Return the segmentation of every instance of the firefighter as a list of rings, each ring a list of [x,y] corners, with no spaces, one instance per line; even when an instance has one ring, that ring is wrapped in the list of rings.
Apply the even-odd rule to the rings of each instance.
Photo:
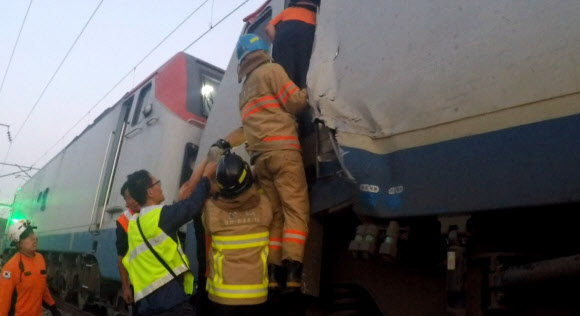
[[[122,260],[123,264],[127,270],[134,292],[133,296],[137,306],[137,312],[141,315],[194,315],[193,306],[189,303],[189,299],[194,290],[193,276],[189,268],[188,259],[184,254],[177,236],[178,229],[200,213],[204,203],[210,192],[210,183],[208,178],[215,172],[216,163],[209,163],[203,167],[199,168],[192,174],[190,182],[196,183],[195,188],[191,194],[183,200],[168,206],[159,205],[164,201],[164,197],[160,181],[156,179],[145,170],[141,170],[129,175],[128,180],[129,193],[141,207],[140,212],[129,221],[127,233],[128,241],[128,249]]]
[[[217,316],[234,315],[238,316],[247,315],[265,315],[264,306],[268,293],[267,262],[269,238],[269,229],[272,218],[272,211],[270,203],[264,195],[259,193],[257,188],[254,184],[250,166],[238,156],[228,151],[221,157],[217,167],[216,178],[219,194],[207,202],[203,213],[205,232],[211,237],[211,246],[207,257],[209,270],[206,286],[209,298],[212,302],[210,315]]]
[[[275,62],[280,64],[285,70],[292,81],[300,88],[306,88],[306,79],[310,61],[313,45],[316,23],[317,1],[305,0],[292,0],[288,7],[271,20],[266,27],[266,33],[269,39],[273,44],[272,56]]]
[[[233,131],[222,141],[218,141],[209,151],[219,151],[223,147],[238,146],[247,140],[247,148],[251,156],[251,161],[254,165],[254,172],[259,183],[271,202],[273,210],[273,219],[270,230],[269,285],[270,289],[278,289],[284,285],[292,290],[300,289],[304,247],[308,231],[309,205],[305,175],[295,121],[293,115],[307,106],[307,94],[305,89],[300,90],[291,80],[280,65],[272,62],[268,54],[268,46],[264,41],[254,34],[241,35],[237,45],[238,69],[238,78],[240,82],[245,78],[239,98],[239,103],[242,127]]]
[[[45,262],[43,257],[40,253],[36,252],[37,246],[37,239],[33,231],[36,227],[32,226],[29,220],[19,220],[9,228],[9,237],[12,246],[16,246],[17,250],[16,254],[4,265],[1,271],[0,282],[0,316],[5,316],[10,315],[19,316],[42,315],[42,305],[48,308],[53,316],[61,316],[48,289],[46,281],[47,275]]]

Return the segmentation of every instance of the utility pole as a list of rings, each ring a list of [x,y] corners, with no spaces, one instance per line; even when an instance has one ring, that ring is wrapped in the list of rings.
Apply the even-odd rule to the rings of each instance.
[[[12,139],[11,135],[10,130],[9,131],[10,126],[6,124],[0,123],[0,126],[6,127],[7,129],[7,136],[10,143],[12,143]]]

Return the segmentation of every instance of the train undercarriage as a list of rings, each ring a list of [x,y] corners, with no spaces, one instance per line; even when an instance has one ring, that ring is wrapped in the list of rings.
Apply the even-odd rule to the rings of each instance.
[[[373,314],[368,310],[360,311],[353,307],[349,315],[465,315],[471,316],[498,315],[579,315],[580,305],[576,299],[578,292],[576,284],[580,278],[580,246],[577,242],[580,232],[576,229],[574,219],[578,204],[485,212],[447,217],[413,218],[381,222],[360,222],[349,208],[324,218],[323,257],[320,265],[321,297],[328,302],[336,301],[336,288],[355,288],[360,301],[373,301],[377,308]],[[362,305],[353,299],[352,306]],[[362,306],[371,307],[368,302]]]

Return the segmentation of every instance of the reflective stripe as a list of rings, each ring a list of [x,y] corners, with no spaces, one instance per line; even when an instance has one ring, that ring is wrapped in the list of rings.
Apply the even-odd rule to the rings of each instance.
[[[265,231],[267,232],[263,232],[251,234],[242,235],[228,236],[222,236],[212,235],[212,240],[221,241],[234,241],[238,240],[251,239],[263,237],[267,237],[269,236],[269,232]]]
[[[149,249],[146,243],[142,242],[130,252],[127,260],[128,262],[129,263],[142,252],[149,251]],[[171,238],[164,233],[162,231],[160,234],[153,238],[149,239],[148,240],[152,247],[154,247],[160,244],[168,238]]]
[[[243,106],[241,110],[240,109],[241,114],[249,110],[253,107],[257,107],[267,102],[277,102],[276,98],[275,97],[271,95],[266,95],[268,96],[261,97],[250,102],[244,106]]]
[[[164,276],[154,281],[149,285],[138,292],[134,294],[135,301],[138,301],[151,293],[162,286],[173,280],[173,275],[168,272]],[[177,276],[189,270],[185,265],[181,265],[172,270]]]
[[[263,265],[263,277],[262,275],[263,281],[264,283],[268,283],[268,277],[267,262],[268,252],[268,248],[264,247],[264,248],[261,253],[261,257]]]
[[[291,81],[289,81],[280,89],[276,96],[276,97],[283,106],[285,102],[286,102],[290,95],[291,95],[299,88]]]
[[[233,241],[216,241],[212,240],[212,247],[221,251],[227,249],[240,249],[256,247],[262,246],[266,246],[270,243],[267,237],[262,237],[264,238],[259,238],[247,240]]]
[[[298,243],[304,245],[305,243],[305,241],[300,239],[292,238],[283,238],[283,242],[291,242]]]
[[[228,236],[212,236],[212,247],[220,251],[227,249],[241,249],[262,246],[267,246],[269,242],[269,232],[261,232],[263,233],[248,234],[244,235]]]
[[[283,105],[284,105],[288,98],[297,90],[299,89],[297,88],[299,87],[295,86],[294,87],[290,89],[284,98],[280,99],[280,103]]]
[[[283,141],[288,140],[293,140],[298,141],[298,138],[295,136],[271,136],[269,137],[264,137],[266,138],[262,139],[262,142]]]
[[[244,122],[247,118],[249,116],[257,112],[259,112],[265,109],[270,108],[278,108],[281,106],[277,103],[271,102],[268,102],[247,112],[242,118],[242,122]]]
[[[306,240],[306,237],[302,236],[304,235],[293,234],[287,233],[289,234],[284,234],[284,238],[293,238],[297,239]]]
[[[211,281],[207,282],[207,289],[209,293],[219,297],[228,298],[235,298],[239,299],[244,298],[254,298],[267,296],[268,292],[267,284],[251,285],[227,286],[229,285],[220,284],[218,285]]]
[[[288,145],[298,148],[300,148],[299,142],[297,137],[295,136],[269,136],[271,137],[266,137],[262,139],[262,142],[266,142],[283,141],[289,142]]]
[[[282,248],[282,239],[278,238],[270,238],[269,247],[270,249],[274,249],[278,250]]]
[[[223,258],[223,254],[222,254],[219,252],[217,252],[217,253],[213,255],[213,264],[215,273],[214,276],[214,281],[218,283],[221,283],[222,281],[221,277],[222,273],[222,268],[219,266],[217,265],[220,265],[222,261],[220,260]]]
[[[305,244],[306,239],[307,235],[305,232],[296,230],[284,230],[283,233],[283,242],[292,242],[301,244]]]

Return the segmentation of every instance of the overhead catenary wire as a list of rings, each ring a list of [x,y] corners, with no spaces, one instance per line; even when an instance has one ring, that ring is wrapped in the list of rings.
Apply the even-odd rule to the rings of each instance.
[[[202,34],[198,37],[184,49],[182,50],[184,51],[188,49],[196,43],[208,33],[234,13],[247,3],[250,0],[245,0],[245,1],[240,4],[240,5],[230,12],[215,24],[211,26]]]
[[[1,83],[0,84],[0,94],[1,94],[5,81],[6,78],[10,68],[13,57],[20,39],[22,31],[26,22],[32,4],[32,0],[29,3],[29,4],[22,23],[14,46],[10,56],[8,64]],[[16,137],[12,137],[11,141],[9,142],[9,146],[4,158],[1,162],[6,163],[10,153],[12,146],[13,142],[12,141]],[[2,173],[4,169],[4,165],[0,165],[0,174]]]
[[[7,67],[0,84],[0,94],[1,94],[7,74],[8,74],[14,54],[18,45],[21,34],[25,24],[32,4],[32,0],[31,0],[28,7],[26,12],[22,23],[14,46],[12,50],[11,55],[8,62]]]
[[[57,74],[80,38],[91,21],[100,7],[104,0],[101,0],[89,18],[80,32],[64,57],[46,85],[34,105],[17,131],[13,139],[16,140],[22,130],[26,124],[31,115],[34,111]]]
[[[198,6],[193,11],[153,48],[134,66],[109,90],[102,97],[69,129],[40,157],[32,164],[34,166],[43,158],[71,132],[82,120],[90,114],[92,110],[93,110],[130,75],[135,73],[136,68],[141,64],[158,48],[178,29],[208,2],[210,0],[206,0]]]
[[[68,134],[86,117],[113,91],[141,64],[164,42],[180,27],[210,0],[206,0],[201,4],[177,26],[159,43],[134,66],[109,90],[105,94],[100,100],[96,103],[66,132],[41,156],[31,165],[34,166],[58,145]],[[228,18],[250,0],[246,0],[239,5],[220,20],[214,25],[210,25],[210,27],[185,48],[184,51],[191,47],[222,22]]]

